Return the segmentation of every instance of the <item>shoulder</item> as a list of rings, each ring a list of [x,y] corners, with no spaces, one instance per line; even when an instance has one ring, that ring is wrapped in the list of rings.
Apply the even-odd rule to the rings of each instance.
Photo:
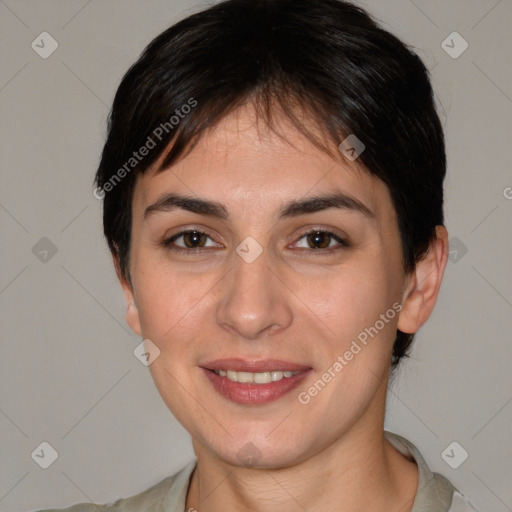
[[[390,432],[385,432],[386,439],[403,455],[407,458],[414,461],[418,468],[418,488],[411,512],[477,512],[473,505],[457,490],[447,478],[440,474],[431,471],[423,457],[416,446],[406,439]]]
[[[190,477],[196,465],[195,459],[177,473],[164,479],[148,489],[140,493],[127,498],[122,498],[110,503],[99,505],[92,503],[80,503],[64,509],[51,509],[41,510],[37,512],[159,512],[165,510],[181,512],[185,505],[186,494]]]

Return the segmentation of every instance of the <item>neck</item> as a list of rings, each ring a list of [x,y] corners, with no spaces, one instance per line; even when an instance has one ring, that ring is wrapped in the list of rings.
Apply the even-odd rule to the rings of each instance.
[[[295,512],[299,510],[340,511],[340,503],[344,512],[395,510],[406,512],[411,510],[416,492],[418,477],[416,464],[402,456],[385,438],[383,429],[384,409],[381,422],[368,421],[366,426],[364,416],[348,432],[321,451],[292,466],[281,468],[251,468],[234,466],[212,455],[210,451],[194,442],[198,463],[191,480],[187,497],[186,510],[196,510],[200,512],[218,512],[226,510],[244,510],[258,512]]]

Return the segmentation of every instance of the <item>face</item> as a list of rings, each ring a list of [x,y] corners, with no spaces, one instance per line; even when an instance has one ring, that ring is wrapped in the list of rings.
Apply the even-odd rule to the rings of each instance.
[[[188,156],[161,173],[150,172],[138,177],[134,195],[130,275],[133,288],[123,284],[128,300],[134,302],[126,315],[131,328],[161,351],[149,368],[163,400],[193,437],[195,449],[236,465],[250,463],[262,467],[287,466],[314,456],[330,445],[341,442],[349,431],[372,432],[376,427],[381,430],[389,362],[407,279],[402,268],[401,243],[394,209],[386,186],[367,172],[325,154],[283,123],[280,129],[286,141],[256,124],[249,106],[229,116],[206,135]]]

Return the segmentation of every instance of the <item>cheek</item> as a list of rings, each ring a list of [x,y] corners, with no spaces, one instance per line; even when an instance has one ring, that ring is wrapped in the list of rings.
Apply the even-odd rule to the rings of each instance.
[[[165,343],[167,339],[172,339],[176,330],[179,330],[180,323],[186,323],[196,307],[200,305],[201,299],[205,292],[198,279],[191,279],[178,272],[163,269],[147,268],[136,272],[133,277],[134,286],[137,293],[137,301],[143,336],[153,338],[161,343]]]
[[[305,306],[304,311],[318,327],[319,332],[324,332],[338,350],[342,349],[366,329],[374,326],[377,321],[391,309],[383,325],[379,322],[379,336],[384,337],[393,337],[396,329],[396,320],[392,306],[396,299],[396,293],[390,286],[390,281],[383,266],[374,262],[370,265],[362,263],[346,268],[339,268],[317,279],[305,279],[297,278],[290,288],[297,290],[296,295]]]

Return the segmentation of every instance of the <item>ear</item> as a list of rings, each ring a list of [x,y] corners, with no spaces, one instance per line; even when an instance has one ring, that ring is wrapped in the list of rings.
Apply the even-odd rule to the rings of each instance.
[[[415,270],[409,275],[402,299],[402,306],[397,327],[401,331],[405,333],[415,333],[428,319],[436,303],[448,257],[448,234],[445,226],[436,226],[436,238],[432,243],[427,252],[421,260],[417,262]]]
[[[112,254],[116,274],[119,281],[127,304],[126,319],[129,326],[136,335],[142,336],[141,326],[138,309],[136,303],[134,294],[131,283],[129,281],[124,275],[121,269],[118,254]]]

